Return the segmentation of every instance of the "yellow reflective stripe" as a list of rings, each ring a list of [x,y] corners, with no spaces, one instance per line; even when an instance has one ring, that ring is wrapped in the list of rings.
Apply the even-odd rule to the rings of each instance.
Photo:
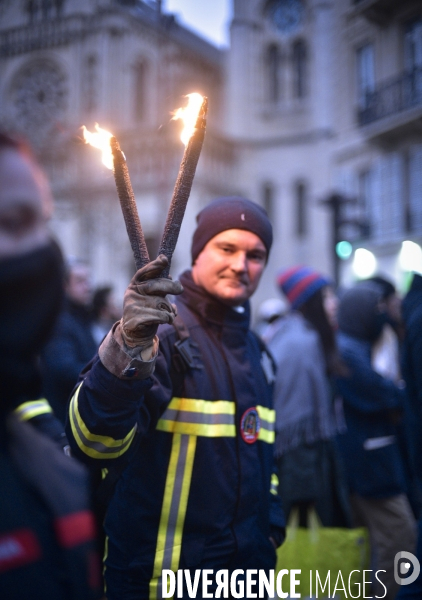
[[[129,447],[135,435],[137,427],[136,424],[127,435],[123,439],[117,440],[109,436],[104,436],[91,433],[86,426],[80,415],[78,407],[78,399],[79,391],[83,383],[81,383],[70,402],[69,415],[72,432],[76,442],[81,451],[93,458],[106,459],[112,459],[121,456]]]
[[[236,433],[235,422],[235,414],[236,408],[234,402],[221,400],[213,401],[198,399],[178,398],[176,397],[171,400],[166,410],[157,424],[156,430],[186,435],[193,435],[207,437],[235,437]]]
[[[258,405],[256,407],[260,420],[260,428],[258,436],[258,440],[268,443],[272,444],[275,440],[275,411],[271,409]]]
[[[167,421],[162,418],[157,424],[156,429],[162,431],[173,433],[206,437],[235,437],[236,433],[235,425],[210,425],[194,423],[190,423],[175,421]]]
[[[37,399],[39,400],[28,401],[21,404],[13,412],[18,416],[21,421],[26,421],[43,414],[49,414],[54,413],[49,403],[46,399]]]
[[[275,495],[277,495],[279,483],[279,481],[278,477],[274,472],[271,477],[270,492]]]
[[[155,600],[161,598],[161,575],[163,569],[170,569],[176,572],[179,565],[183,530],[191,481],[197,438],[193,436],[174,434],[170,459],[167,474],[162,508],[158,532],[156,551],[154,563],[153,577],[150,583],[150,598]]]
[[[265,421],[269,423],[275,423],[275,410],[264,407],[260,405],[257,405],[256,408],[259,415],[261,421]]]
[[[273,444],[275,440],[275,433],[274,431],[270,431],[261,427],[261,428],[258,435],[258,440],[271,444]]]
[[[219,400],[215,401],[196,399],[173,397],[167,408],[175,410],[195,412],[205,414],[224,414],[235,415],[235,403],[231,401]]]

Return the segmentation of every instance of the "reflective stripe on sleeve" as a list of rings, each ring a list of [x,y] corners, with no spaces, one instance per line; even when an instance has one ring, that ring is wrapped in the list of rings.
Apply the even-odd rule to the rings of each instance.
[[[279,481],[278,477],[274,472],[271,477],[270,491],[273,495],[277,495],[278,491]]]
[[[170,569],[175,573],[179,565],[183,530],[191,481],[193,465],[196,447],[197,437],[192,435],[183,435],[176,433],[173,437],[171,454],[166,479],[164,495],[159,526],[153,573],[153,577],[150,583],[150,600],[156,600],[162,598],[162,584],[161,575],[163,569]]]
[[[73,435],[77,444],[81,451],[92,458],[105,459],[113,459],[119,457],[127,451],[136,433],[137,425],[135,425],[123,439],[116,440],[111,437],[91,433],[82,419],[78,407],[78,399],[79,391],[83,383],[80,384],[71,400],[69,411],[70,422]]]
[[[258,405],[256,407],[260,420],[260,428],[258,436],[258,440],[268,443],[272,444],[275,440],[275,411],[271,409]]]
[[[230,401],[221,400],[217,401],[212,401],[196,399],[179,398],[175,397],[171,401],[157,424],[157,430],[172,433],[210,437],[235,437],[236,433],[235,422],[235,403]]]
[[[28,401],[21,404],[13,411],[18,416],[19,420],[23,421],[27,421],[35,417],[45,414],[52,414],[53,411],[49,403],[46,399],[36,399],[38,400]]]

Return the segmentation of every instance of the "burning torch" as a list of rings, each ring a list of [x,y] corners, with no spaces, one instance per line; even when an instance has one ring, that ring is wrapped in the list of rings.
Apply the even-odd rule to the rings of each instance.
[[[168,277],[173,253],[175,249],[203,143],[205,134],[208,103],[207,98],[195,93],[188,95],[188,105],[175,111],[173,119],[183,119],[185,126],[182,132],[181,138],[185,145],[185,150],[174,189],[159,249],[159,254],[164,254],[168,259],[168,266],[161,276]],[[102,150],[102,161],[106,167],[113,169],[117,191],[123,214],[137,269],[143,266],[150,261],[132,187],[125,157],[116,138],[110,133],[96,125],[96,133],[91,133],[83,126],[83,133],[85,141],[93,146]]]

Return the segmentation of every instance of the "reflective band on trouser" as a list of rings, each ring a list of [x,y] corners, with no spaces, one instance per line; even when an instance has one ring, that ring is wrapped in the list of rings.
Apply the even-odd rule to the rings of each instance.
[[[105,459],[113,459],[119,457],[127,451],[135,435],[137,427],[136,424],[127,435],[123,439],[117,440],[113,439],[112,437],[94,434],[90,432],[81,417],[78,407],[78,396],[82,383],[76,391],[70,402],[70,406],[69,413],[72,432],[76,442],[81,451],[92,458]]]
[[[258,405],[257,404],[256,409],[258,413],[260,421],[260,428],[258,436],[258,440],[268,443],[272,444],[275,440],[275,411],[271,409]]]
[[[162,580],[161,575],[163,569],[170,569],[176,572],[179,566],[183,527],[185,518],[191,480],[197,437],[193,435],[182,435],[176,432],[173,437],[171,454],[167,474],[161,515],[160,520],[154,566],[153,577],[150,583],[150,600],[162,599]]]
[[[158,423],[156,429],[164,432],[211,437],[235,437],[236,433],[235,422],[235,412],[236,408],[234,402],[222,400],[214,401],[197,399],[177,398],[173,398]]]
[[[13,411],[18,417],[22,421],[26,421],[38,416],[45,414],[49,414],[53,412],[51,407],[49,403],[46,399],[36,399],[38,400],[28,401],[21,404]]]
[[[271,477],[270,490],[271,493],[275,495],[277,495],[278,491],[279,481],[278,477],[274,472]]]
[[[107,588],[105,575],[106,571],[106,560],[108,556],[108,546],[109,538],[107,535],[105,538],[104,548],[103,563],[103,573],[104,591],[105,595],[107,592]]]

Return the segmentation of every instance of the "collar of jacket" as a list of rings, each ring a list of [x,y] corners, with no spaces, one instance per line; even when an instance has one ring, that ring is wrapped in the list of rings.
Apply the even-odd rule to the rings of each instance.
[[[187,270],[179,277],[184,289],[184,291],[177,300],[186,306],[192,311],[198,315],[201,319],[221,327],[233,327],[248,330],[250,323],[250,306],[248,300],[243,306],[245,312],[239,312],[225,305],[206,292],[203,288],[195,284],[190,270]]]

